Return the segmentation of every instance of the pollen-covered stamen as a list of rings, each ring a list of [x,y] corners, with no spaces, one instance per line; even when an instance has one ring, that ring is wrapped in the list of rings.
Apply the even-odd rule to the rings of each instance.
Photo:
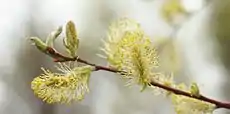
[[[50,78],[48,79],[46,85],[46,86],[56,88],[58,89],[62,87],[68,87],[69,86],[68,82],[69,82],[68,78],[67,78],[63,76],[56,76],[52,78]]]
[[[69,73],[71,70],[70,66],[69,66],[64,63],[58,63],[59,66],[56,66],[56,69],[63,73]]]

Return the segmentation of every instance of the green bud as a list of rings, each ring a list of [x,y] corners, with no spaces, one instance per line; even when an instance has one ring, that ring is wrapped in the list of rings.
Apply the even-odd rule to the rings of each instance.
[[[31,37],[30,39],[37,48],[41,51],[45,53],[46,53],[47,48],[48,48],[47,44],[43,42],[40,38],[36,37]]]
[[[198,83],[193,82],[190,87],[190,92],[192,96],[200,96],[200,93],[199,88],[197,84]]]
[[[66,26],[66,37],[63,41],[64,45],[65,46],[68,53],[73,57],[77,56],[76,55],[76,52],[78,48],[79,44],[79,38],[78,40],[77,35],[74,23],[71,21],[69,21]]]

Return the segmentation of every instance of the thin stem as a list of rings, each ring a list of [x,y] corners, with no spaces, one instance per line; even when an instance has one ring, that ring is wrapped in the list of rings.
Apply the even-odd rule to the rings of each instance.
[[[155,86],[160,88],[174,93],[175,94],[184,96],[199,100],[203,101],[213,104],[217,105],[216,106],[216,108],[223,108],[230,109],[230,103],[228,102],[225,103],[225,102],[218,101],[207,97],[202,95],[198,96],[194,96],[189,93],[190,92],[185,92],[185,91],[174,88],[167,86],[164,85],[153,81],[149,83],[151,84],[149,85]],[[79,62],[86,63],[84,64],[95,66],[97,70],[95,71],[102,70],[107,71],[115,73],[122,73],[122,71],[120,71],[106,67],[98,65],[93,64],[79,58],[78,60],[81,60],[77,62]]]
[[[195,99],[210,103],[216,105],[216,108],[221,108],[230,109],[230,102],[223,102],[216,100],[212,99],[202,95],[196,96],[193,95],[188,92],[178,89],[161,84],[157,82],[152,81],[148,84],[151,86],[155,86],[160,88],[171,92],[175,94],[184,96]],[[48,50],[47,51],[51,57],[56,61],[54,62],[60,62],[75,61],[89,65],[95,67],[95,71],[98,71],[101,70],[116,73],[122,74],[126,73],[124,71],[120,71],[112,68],[98,65],[91,63],[78,57],[71,58],[63,55],[54,50],[54,49],[50,47],[46,49]]]
[[[167,86],[164,85],[153,81],[149,83],[151,84],[149,85],[155,86],[160,88],[174,93],[175,94],[184,96],[199,100],[203,101],[213,104],[217,105],[216,106],[216,108],[223,108],[230,109],[230,102],[223,102],[212,99],[202,95],[198,96],[191,95],[189,92],[186,92],[182,90],[174,88]],[[122,71],[120,71],[106,67],[98,65],[93,64],[79,58],[77,59],[81,61],[77,61],[88,65],[96,66],[94,67],[96,67],[96,71],[101,70],[107,71],[115,73],[125,73]]]
[[[77,61],[81,63],[82,63],[93,66],[95,67],[95,71],[103,70],[106,71],[117,73],[121,73],[121,71],[116,71],[118,70],[110,68],[102,66],[101,66],[94,64],[88,62],[80,58],[77,58]]]

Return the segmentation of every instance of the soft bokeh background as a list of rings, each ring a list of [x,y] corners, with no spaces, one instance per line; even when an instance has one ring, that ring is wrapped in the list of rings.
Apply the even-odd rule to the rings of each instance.
[[[33,78],[41,73],[40,67],[51,68],[54,64],[49,57],[45,56],[32,46],[27,38],[30,36],[38,36],[44,39],[48,33],[56,28],[60,25],[64,25],[69,20],[73,20],[77,26],[79,37],[81,41],[79,53],[81,57],[95,63],[106,64],[104,60],[97,57],[96,55],[99,51],[98,47],[102,46],[101,39],[106,37],[106,31],[108,26],[111,21],[117,18],[126,16],[134,19],[139,22],[145,31],[154,41],[155,36],[167,37],[171,35],[174,31],[173,27],[167,24],[160,15],[159,10],[164,0],[74,0],[0,0],[0,72],[0,114],[173,114],[173,108],[169,101],[159,96],[154,96],[152,92],[148,90],[140,94],[138,86],[129,88],[123,86],[124,83],[114,74],[105,72],[98,72],[94,73],[90,82],[90,86],[91,92],[87,96],[85,100],[71,105],[47,105],[34,96],[30,88],[30,83]],[[229,68],[230,44],[230,11],[230,0],[182,0],[187,12],[196,14],[184,22],[183,26],[175,33],[178,41],[181,46],[181,53],[184,63],[183,68],[178,74],[179,80],[187,82],[196,81],[199,85],[203,94],[213,98],[225,101],[230,101],[230,85]],[[215,114],[230,114],[230,111],[222,109],[215,111]],[[55,47],[62,45],[60,38]],[[209,2],[209,6],[204,4]]]

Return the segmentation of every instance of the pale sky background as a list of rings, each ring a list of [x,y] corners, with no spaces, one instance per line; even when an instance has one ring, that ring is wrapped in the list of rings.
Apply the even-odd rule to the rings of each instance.
[[[81,56],[90,61],[101,64],[105,64],[105,61],[95,56],[99,49],[97,48],[101,46],[101,38],[105,37],[106,29],[112,19],[125,16],[132,18],[139,22],[147,34],[154,40],[155,36],[160,36],[167,37],[173,32],[173,28],[166,23],[159,14],[159,8],[164,0],[96,0],[98,1],[87,0],[0,0],[0,54],[0,66],[1,70],[0,77],[0,114],[92,114],[172,114],[172,106],[169,101],[158,96],[154,96],[150,91],[140,93],[138,87],[127,88],[122,85],[123,83],[118,77],[111,73],[101,72],[94,73],[92,77],[90,86],[91,92],[84,101],[68,106],[60,105],[50,106],[41,102],[38,98],[35,97],[30,89],[29,84],[33,77],[40,74],[40,67],[46,67],[51,68],[53,64],[50,59],[37,51],[30,43],[27,38],[30,36],[35,36],[44,37],[58,26],[63,25],[69,20],[73,20],[77,26],[81,43],[79,52]],[[216,43],[213,37],[207,29],[211,22],[212,3],[204,8],[205,0],[183,0],[183,4],[188,12],[196,14],[183,24],[182,28],[176,33],[178,41],[182,48],[182,54],[186,64],[182,72],[183,78],[186,82],[193,81],[197,81],[203,94],[216,99],[230,101],[230,97],[226,98],[222,91],[228,91],[223,89],[223,84],[228,82],[226,70],[216,57],[215,50]],[[225,114],[223,109],[217,111],[213,114]],[[61,42],[61,39],[57,44],[58,46]],[[230,114],[230,110],[226,112]]]

